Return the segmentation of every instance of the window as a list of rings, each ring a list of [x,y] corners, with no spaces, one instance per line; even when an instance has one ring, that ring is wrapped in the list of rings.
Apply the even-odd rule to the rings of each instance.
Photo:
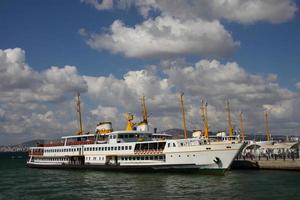
[[[168,143],[168,147],[170,147],[170,143]]]
[[[114,150],[117,150],[117,147],[115,147]]]
[[[173,143],[173,147],[176,147],[176,145],[177,144]]]
[[[129,150],[133,149],[131,148],[133,147],[129,146]]]
[[[122,146],[121,149],[124,150],[124,146]]]
[[[110,151],[110,147],[108,147],[108,151]]]
[[[118,148],[119,151],[121,149],[119,145]]]
[[[125,146],[125,150],[128,150],[128,146]]]
[[[107,151],[107,147],[105,147],[105,151]]]

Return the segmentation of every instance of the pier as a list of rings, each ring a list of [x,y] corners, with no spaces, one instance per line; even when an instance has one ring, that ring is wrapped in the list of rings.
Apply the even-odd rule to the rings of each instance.
[[[294,142],[272,143],[274,142],[266,143],[256,143],[252,143],[248,144],[236,158],[232,164],[231,169],[262,169],[283,170],[300,170],[300,155],[299,150],[300,142]]]
[[[246,159],[248,160],[235,160],[232,164],[231,169],[249,169],[256,170],[260,169],[275,170],[295,170],[300,171],[300,159],[295,160],[289,159],[281,160],[283,159],[277,160],[252,160]]]

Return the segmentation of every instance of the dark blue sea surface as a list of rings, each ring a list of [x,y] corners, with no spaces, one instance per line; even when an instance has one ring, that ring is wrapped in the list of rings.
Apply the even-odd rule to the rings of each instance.
[[[6,154],[5,156],[0,155],[0,200],[23,199],[58,199],[62,200],[89,199],[153,199],[157,200],[162,199],[200,199],[204,200],[211,199],[250,199],[254,200],[261,199],[278,199],[282,200],[287,199],[300,199],[300,172],[290,171],[230,171],[224,176],[213,176],[196,174],[160,173],[143,173],[107,172],[88,170],[57,170],[35,169],[27,168],[25,164],[26,159]]]

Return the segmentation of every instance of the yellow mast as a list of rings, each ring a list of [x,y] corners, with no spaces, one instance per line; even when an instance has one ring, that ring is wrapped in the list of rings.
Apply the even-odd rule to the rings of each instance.
[[[81,113],[81,107],[80,98],[80,94],[78,91],[77,96],[77,101],[76,103],[77,107],[77,111],[79,119],[79,131],[77,133],[78,135],[82,135],[83,133],[83,127]]]
[[[266,133],[267,141],[270,141],[271,135],[269,127],[268,115],[268,111],[266,109],[265,114],[265,127],[266,131],[265,129]]]
[[[228,119],[228,127],[229,137],[233,137],[233,130],[231,116],[229,104],[229,102],[227,99],[227,113],[228,117],[227,115]]]
[[[201,109],[200,107],[202,115],[203,126],[203,130],[205,138],[208,138],[208,124],[207,109],[207,102],[204,107],[204,102],[205,101],[201,100]]]
[[[240,126],[241,132],[242,142],[244,142],[245,137],[245,133],[243,119],[243,112],[241,112],[240,115]]]
[[[208,130],[209,132],[208,120],[207,107],[208,105],[206,101],[205,106],[205,127],[206,125],[205,133],[205,137],[208,138]]]
[[[143,121],[144,123],[148,124],[148,114],[145,102],[145,96],[142,96],[142,105],[143,117]]]
[[[185,116],[184,105],[184,101],[183,103],[184,99],[183,100],[184,93],[181,93],[181,97],[180,95],[181,99],[181,104],[182,118],[184,133],[184,138],[187,139],[187,134],[186,121]]]

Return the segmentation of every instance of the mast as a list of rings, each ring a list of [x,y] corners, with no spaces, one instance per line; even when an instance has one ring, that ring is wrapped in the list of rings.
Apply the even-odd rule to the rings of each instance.
[[[186,121],[185,117],[184,102],[184,98],[183,100],[184,93],[181,93],[181,97],[180,95],[181,99],[181,106],[182,116],[182,120],[184,132],[184,138],[187,139],[187,134]]]
[[[209,132],[208,119],[207,109],[208,105],[206,101],[205,106],[205,127],[206,125],[205,133],[205,137],[208,138],[208,130]]]
[[[233,135],[233,130],[231,116],[229,104],[229,102],[227,99],[227,113],[228,127],[229,137],[232,137]]]
[[[148,124],[148,114],[145,102],[145,97],[143,94],[142,99],[142,104],[143,118],[143,122],[147,124]]]
[[[240,126],[241,132],[242,142],[244,142],[245,137],[245,133],[243,119],[243,112],[241,112],[240,115]]]
[[[204,102],[205,101],[201,100],[201,107],[200,107],[202,115],[203,127],[204,134],[205,138],[208,138],[208,124],[207,109],[207,104],[206,102],[204,106]]]
[[[266,131],[265,129],[266,133],[267,141],[270,141],[271,135],[269,127],[268,115],[268,111],[266,109],[265,114],[265,127]]]
[[[82,135],[83,133],[83,127],[82,123],[81,110],[80,95],[79,91],[77,94],[77,102],[76,100],[77,111],[79,119],[79,131],[77,133],[78,135]]]

